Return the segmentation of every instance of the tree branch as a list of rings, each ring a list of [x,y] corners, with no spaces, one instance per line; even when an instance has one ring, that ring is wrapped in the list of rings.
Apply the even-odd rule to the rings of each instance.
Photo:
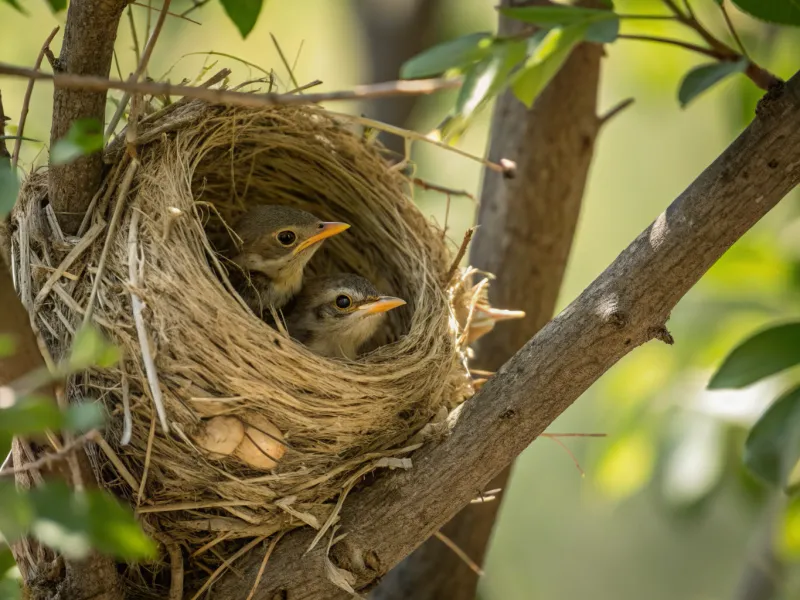
[[[52,80],[57,88],[76,90],[91,90],[104,93],[108,90],[117,90],[148,95],[159,95],[178,96],[194,98],[217,104],[224,104],[254,108],[279,105],[300,104],[311,104],[329,101],[341,101],[431,94],[437,91],[456,88],[461,85],[461,80],[456,78],[442,79],[403,80],[356,86],[350,90],[326,92],[302,95],[290,93],[284,94],[270,93],[262,94],[166,83],[160,83],[145,81],[136,82],[128,80],[111,80],[104,76],[86,76],[74,74],[50,74],[5,63],[0,63],[0,74],[42,80]]]
[[[414,469],[378,477],[373,484],[350,496],[341,513],[341,526],[347,536],[330,550],[333,563],[358,575],[354,586],[361,592],[445,523],[538,436],[607,370],[633,349],[653,339],[666,337],[665,323],[677,303],[722,254],[800,182],[800,72],[787,83],[776,88],[761,101],[755,120],[581,295],[532,339],[471,399],[465,403],[450,437],[440,445],[424,447],[413,456]],[[304,554],[315,532],[303,530],[288,535],[268,564],[254,598],[304,600],[348,597],[326,580],[324,547]],[[242,577],[229,573],[219,581],[214,593],[227,598],[239,597],[252,585],[259,566],[259,556],[248,556],[239,567]]]
[[[470,264],[498,276],[489,287],[490,301],[496,307],[525,311],[526,317],[509,325],[499,325],[477,343],[475,365],[494,372],[552,318],[571,247],[595,143],[601,124],[596,111],[602,45],[586,44],[579,46],[529,110],[509,90],[497,100],[492,121],[489,159],[495,161],[505,157],[517,162],[517,175],[512,180],[486,169],[477,220],[479,226],[471,249]],[[473,600],[479,576],[436,539],[430,539],[388,574],[372,594],[371,600],[433,600],[445,597],[454,600]],[[442,529],[445,535],[481,566],[502,501],[502,496],[496,502],[468,505]],[[513,35],[526,28],[525,24],[500,16],[500,35]],[[488,487],[506,489],[511,467],[504,468]]]
[[[53,106],[53,118],[51,130],[51,145],[66,135],[72,123],[78,119],[93,118],[103,124],[106,104],[106,89],[77,89],[60,85],[58,77],[81,76],[108,77],[110,71],[119,20],[128,0],[72,0],[69,5],[61,53],[57,62]],[[59,216],[61,225],[65,232],[73,234],[77,231],[84,213],[101,182],[103,173],[102,155],[93,154],[81,158],[68,165],[51,165],[49,172],[49,198]]]

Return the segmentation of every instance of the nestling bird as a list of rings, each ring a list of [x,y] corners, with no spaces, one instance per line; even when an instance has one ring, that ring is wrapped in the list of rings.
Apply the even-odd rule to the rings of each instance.
[[[234,225],[233,229],[242,241],[241,246],[232,257],[232,261],[244,269],[250,271],[250,281],[242,279],[233,283],[249,307],[259,316],[269,312],[270,305],[277,310],[282,308],[302,289],[304,268],[324,240],[349,228],[349,224],[338,222],[324,222],[313,215],[300,209],[275,205],[257,205],[251,207]]]
[[[308,347],[314,352],[322,356],[355,359],[361,346],[370,340],[384,320],[386,312],[407,303],[398,297],[381,295],[369,280],[354,273],[315,277],[308,281],[296,299],[287,320],[287,327],[291,336]]]

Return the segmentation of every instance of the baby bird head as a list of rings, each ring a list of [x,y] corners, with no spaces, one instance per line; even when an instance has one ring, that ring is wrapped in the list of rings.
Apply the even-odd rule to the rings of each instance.
[[[306,284],[290,317],[289,332],[317,353],[328,356],[343,356],[354,359],[359,348],[373,336],[383,322],[388,311],[406,304],[405,300],[395,297],[382,295],[367,278],[353,274],[342,274],[314,278]]]
[[[274,205],[257,205],[251,207],[236,223],[233,228],[242,242],[240,249],[232,258],[233,262],[245,269],[262,273],[273,279],[283,279],[302,270],[321,245],[324,240],[348,229],[350,225],[338,222],[324,222],[308,212],[291,207]]]

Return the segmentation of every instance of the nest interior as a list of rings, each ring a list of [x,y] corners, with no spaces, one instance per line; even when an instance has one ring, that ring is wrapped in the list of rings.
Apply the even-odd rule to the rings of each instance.
[[[472,392],[453,308],[460,293],[447,283],[453,260],[440,230],[426,220],[409,198],[409,180],[385,161],[378,146],[365,143],[352,129],[320,108],[306,106],[241,109],[186,102],[147,119],[140,127],[136,160],[112,145],[106,152],[109,173],[79,240],[54,237],[52,209],[46,207],[46,175],[35,172],[26,183],[16,212],[13,251],[18,288],[55,358],[63,357],[86,312],[123,351],[123,360],[112,370],[91,370],[69,384],[69,397],[102,399],[110,416],[104,435],[109,449],[95,451],[95,465],[103,484],[135,506],[146,526],[193,549],[219,541],[269,535],[307,524],[321,530],[334,521],[336,501],[369,472],[383,466],[402,466],[421,429],[445,408],[458,404]],[[215,251],[229,224],[251,203],[291,204],[325,219],[349,222],[352,229],[329,240],[309,265],[312,272],[354,272],[370,278],[382,292],[403,297],[409,304],[390,313],[377,348],[354,362],[320,358],[252,314],[232,290],[226,274],[231,267]],[[243,416],[254,413],[265,416],[284,434],[287,450],[276,468],[267,472],[252,469],[235,458],[208,456],[191,441],[202,420],[215,415]],[[142,301],[141,324],[156,369],[149,382],[131,302],[134,295]],[[154,394],[161,394],[170,431],[164,432],[154,408]],[[128,428],[131,442],[120,443]]]

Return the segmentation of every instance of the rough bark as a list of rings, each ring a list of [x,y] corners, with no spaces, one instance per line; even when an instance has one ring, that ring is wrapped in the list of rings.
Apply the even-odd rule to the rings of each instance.
[[[579,47],[529,111],[510,91],[498,98],[492,120],[489,158],[496,162],[505,157],[517,162],[517,177],[510,180],[495,172],[485,171],[476,231],[470,255],[470,264],[497,275],[489,289],[492,306],[526,311],[526,319],[498,326],[478,342],[475,365],[494,372],[552,318],[568,259],[600,123],[596,108],[602,47],[586,44]],[[374,600],[435,599],[472,600],[479,578],[463,561],[437,539],[431,538],[388,574],[371,596]],[[443,528],[442,532],[479,565],[483,564],[493,525],[501,505],[501,496],[493,502],[469,505]],[[490,483],[488,489],[505,489],[511,468],[507,467]],[[502,18],[500,32],[507,35],[521,29],[523,24]]]
[[[653,339],[673,343],[665,324],[674,306],[722,254],[800,182],[800,72],[785,85],[771,91],[760,103],[756,119],[579,297],[524,345],[473,398],[464,404],[450,436],[442,444],[425,447],[413,455],[413,470],[385,475],[349,498],[341,513],[341,531],[348,535],[330,550],[333,563],[356,574],[355,589],[363,591],[455,515],[606,371],[633,349]],[[268,563],[253,598],[260,599],[318,600],[350,597],[332,585],[325,575],[334,571],[326,563],[324,544],[304,555],[314,531],[302,530],[286,536]],[[250,555],[237,566],[240,574],[228,572],[214,589],[223,598],[246,597],[255,580],[262,556]]]
[[[119,21],[123,10],[128,4],[127,0],[72,0],[69,5],[62,48],[55,70],[60,73],[108,77],[110,69]],[[60,224],[65,233],[75,234],[83,216],[102,179],[103,171],[102,154],[94,153],[70,164],[57,166],[51,165],[49,172],[49,198],[59,216]],[[106,97],[107,92],[63,88],[56,85],[54,90],[53,117],[51,131],[51,146],[68,132],[71,124],[78,119],[93,118],[104,124]]]

